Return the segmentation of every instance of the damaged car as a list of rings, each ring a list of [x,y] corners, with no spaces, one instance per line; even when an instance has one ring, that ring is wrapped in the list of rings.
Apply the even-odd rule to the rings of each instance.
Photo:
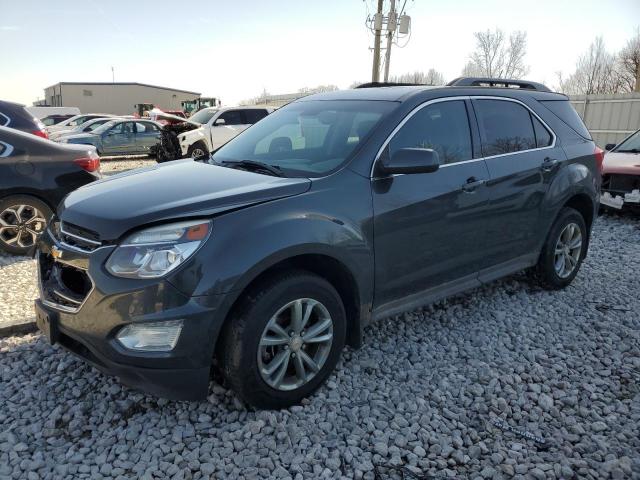
[[[601,204],[609,208],[620,210],[624,207],[640,209],[640,131],[639,129],[617,145],[608,143],[605,148],[609,152],[605,155],[603,166]]]
[[[227,107],[223,108],[204,108],[186,120],[176,116],[180,123],[168,124],[163,127],[159,144],[153,151],[159,163],[172,160],[188,157],[196,158],[205,157],[235,137],[247,128],[272,112],[273,108],[255,107]],[[174,116],[165,113],[162,118],[170,119]]]

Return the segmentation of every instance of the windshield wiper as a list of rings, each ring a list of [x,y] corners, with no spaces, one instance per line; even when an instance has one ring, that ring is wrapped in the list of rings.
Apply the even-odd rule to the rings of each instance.
[[[620,153],[640,153],[640,149],[636,148],[632,148],[634,149],[624,149],[618,150],[615,152]]]
[[[270,174],[274,176],[281,177],[286,177],[279,166],[277,166],[258,161],[250,160],[242,160],[238,161],[224,161],[220,162],[221,165],[226,166],[232,168],[239,168],[248,170],[256,172],[265,171]]]

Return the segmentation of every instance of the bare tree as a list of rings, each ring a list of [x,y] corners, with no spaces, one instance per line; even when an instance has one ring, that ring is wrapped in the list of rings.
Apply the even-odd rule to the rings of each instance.
[[[494,78],[507,78],[518,79],[524,77],[530,69],[524,62],[527,44],[527,33],[522,31],[514,31],[507,38],[501,28],[494,31],[475,32],[476,48],[471,54],[468,62],[461,73],[465,76],[484,76]]]
[[[559,90],[567,94],[605,94],[616,93],[624,91],[623,83],[617,67],[616,56],[606,51],[605,45],[602,37],[597,37],[586,52],[580,56],[577,62],[575,71],[565,81],[559,73]]]
[[[339,88],[335,85],[330,84],[328,85],[318,85],[320,86],[309,88],[311,87],[304,87],[298,90],[299,93],[311,94],[316,93],[329,92],[339,90]]]
[[[618,72],[623,88],[628,91],[633,91],[640,92],[640,28],[634,37],[629,40],[624,48],[619,52],[617,61],[618,65]]]
[[[442,73],[432,68],[426,72],[420,71],[416,71],[412,73],[407,73],[400,75],[390,77],[389,81],[396,83],[409,83],[429,85],[445,85],[444,77]]]

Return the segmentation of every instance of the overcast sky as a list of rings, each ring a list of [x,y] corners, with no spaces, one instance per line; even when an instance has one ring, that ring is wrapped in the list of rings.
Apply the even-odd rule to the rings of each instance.
[[[265,89],[271,93],[285,93],[322,84],[334,84],[346,89],[353,81],[370,81],[373,37],[363,24],[367,11],[373,9],[374,0],[294,0],[176,1],[68,0],[57,2],[0,0],[0,98],[29,104],[42,97],[44,88],[60,81],[111,81],[111,66],[115,67],[115,80],[148,83],[200,92],[204,95],[220,97],[227,106],[257,95]],[[498,27],[508,31],[519,29],[528,32],[527,64],[531,67],[529,79],[556,85],[556,71],[570,74],[577,58],[597,35],[602,35],[609,51],[619,50],[640,26],[640,0],[533,0],[529,2],[510,2],[502,0],[408,0],[406,9],[412,18],[412,35],[406,47],[392,50],[391,74],[436,68],[449,80],[459,75],[474,46],[473,32]]]

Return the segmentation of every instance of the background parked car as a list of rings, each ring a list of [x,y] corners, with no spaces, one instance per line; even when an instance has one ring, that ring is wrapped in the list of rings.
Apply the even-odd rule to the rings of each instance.
[[[62,138],[66,136],[92,132],[102,125],[109,122],[115,119],[112,117],[105,117],[103,118],[97,118],[91,119],[79,125],[68,130],[61,130],[50,134],[49,137],[50,140],[58,141]]]
[[[30,133],[44,138],[48,138],[48,135],[43,124],[30,113],[26,109],[24,105],[16,103],[0,100],[0,126],[8,127]]]
[[[161,125],[153,121],[140,119],[141,120],[113,120],[102,125],[92,132],[66,136],[60,139],[61,143],[94,145],[100,155],[118,155],[149,154],[151,148],[157,144],[160,136]]]
[[[201,124],[201,126],[181,133],[178,136],[182,157],[197,157],[205,155],[223,145],[253,124],[265,117],[272,112],[273,108],[239,107],[228,107],[224,108],[204,108],[189,118],[190,123]]]
[[[44,127],[55,125],[69,119],[75,115],[72,114],[53,114],[55,115],[50,115],[41,119],[41,122],[46,126]]]
[[[640,208],[640,129],[618,144],[608,144],[605,149],[609,151],[604,157],[601,204],[621,210],[624,206]]]
[[[58,203],[70,192],[99,178],[100,160],[94,148],[87,146],[65,146],[10,128],[0,127],[0,249],[15,254],[25,254],[34,245],[37,238],[44,229]]]
[[[54,125],[50,126],[46,128],[47,133],[49,134],[63,130],[69,130],[91,119],[100,118],[111,117],[116,118],[116,115],[108,114],[93,113],[89,114],[75,115],[67,120]]]

